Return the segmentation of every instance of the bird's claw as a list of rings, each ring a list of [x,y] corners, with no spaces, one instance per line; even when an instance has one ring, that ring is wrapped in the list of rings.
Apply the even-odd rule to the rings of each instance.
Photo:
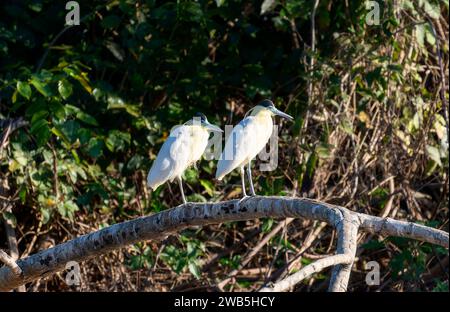
[[[239,204],[244,200],[249,198],[253,196],[245,195],[238,201]]]

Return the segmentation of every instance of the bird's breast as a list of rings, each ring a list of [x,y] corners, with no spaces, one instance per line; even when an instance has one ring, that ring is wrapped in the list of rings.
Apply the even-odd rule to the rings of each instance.
[[[191,162],[195,162],[199,160],[203,154],[206,148],[208,143],[209,133],[204,129],[200,127],[193,127],[191,134],[190,146]]]

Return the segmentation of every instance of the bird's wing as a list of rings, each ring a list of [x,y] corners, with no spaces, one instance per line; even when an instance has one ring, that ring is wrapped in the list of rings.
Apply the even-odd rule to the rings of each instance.
[[[166,141],[165,141],[152,165],[147,177],[147,182],[148,186],[155,190],[159,186],[168,180],[172,180],[183,172],[186,168],[189,162],[189,153],[188,153],[190,138],[190,132],[188,126],[179,126],[172,131]]]
[[[252,115],[245,118],[235,126],[227,140],[220,159],[217,165],[216,177],[219,181],[227,174],[236,168],[246,163],[249,157],[252,153],[254,143],[256,138],[255,135],[259,129],[255,119]]]

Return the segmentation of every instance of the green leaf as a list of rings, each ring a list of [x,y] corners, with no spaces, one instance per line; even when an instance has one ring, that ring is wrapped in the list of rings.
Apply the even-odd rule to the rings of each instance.
[[[130,171],[139,169],[144,159],[141,155],[136,154],[128,161],[127,165],[127,169],[130,170]]]
[[[188,169],[184,171],[183,176],[187,183],[197,183],[198,179],[198,171],[192,168],[188,168]]]
[[[100,101],[104,96],[104,94],[102,90],[98,88],[94,88],[96,89],[93,89],[92,94],[94,97],[96,101]]]
[[[17,220],[14,214],[10,212],[6,211],[5,210],[2,214],[3,219],[6,221],[14,228],[17,226]]]
[[[68,67],[66,67],[62,70],[66,73],[71,77],[77,80],[83,87],[88,93],[92,94],[92,87],[90,86],[88,76],[86,72],[82,72],[77,69],[72,68]]]
[[[442,167],[441,157],[440,154],[439,149],[433,146],[429,145],[427,145],[426,148],[427,153],[430,158],[440,166]]]
[[[71,220],[72,220],[75,212],[79,210],[78,206],[72,201],[70,200],[63,203],[58,204],[58,212],[59,212],[61,216],[69,218]]]
[[[48,125],[48,121],[42,118],[41,119],[37,119],[31,122],[31,127],[30,129],[31,133],[35,134],[38,130],[46,125]]]
[[[57,120],[64,120],[66,116],[65,108],[64,107],[59,100],[53,100],[48,103],[48,107],[52,114],[52,117]]]
[[[44,96],[46,97],[50,97],[52,94],[52,93],[49,87],[46,83],[42,81],[36,76],[32,76],[30,82],[36,89],[39,92]]]
[[[225,0],[215,0],[217,7],[221,7],[225,2]]]
[[[68,98],[69,98],[73,91],[72,84],[65,79],[63,79],[58,82],[58,91],[62,97],[62,98],[66,100]]]
[[[353,125],[351,121],[349,119],[345,118],[339,125],[341,129],[345,132],[350,135],[352,135],[354,134]]]
[[[272,218],[268,218],[263,221],[262,230],[264,233],[268,233],[271,229],[273,225],[274,221]]]
[[[200,182],[200,183],[204,188],[206,192],[207,192],[209,196],[213,196],[214,194],[214,186],[212,182],[208,180],[201,179]]]
[[[35,131],[36,140],[38,145],[38,146],[42,146],[46,144],[50,138],[51,136],[51,131],[48,125],[48,123],[45,123],[44,125]]]
[[[28,164],[28,160],[27,155],[24,151],[20,150],[14,150],[13,153],[13,158],[19,165],[23,167],[27,165]]]
[[[15,104],[17,101],[17,96],[18,92],[16,89],[13,93],[13,94],[11,98],[12,103]]]
[[[80,110],[76,114],[76,118],[82,121],[87,124],[91,125],[92,126],[99,126],[99,125],[96,119],[92,116],[91,115]]]
[[[324,143],[320,143],[316,148],[316,152],[318,157],[324,159],[329,158],[331,155],[331,151],[334,146]]]
[[[436,39],[433,30],[430,25],[431,24],[427,24],[425,30],[425,36],[426,40],[430,45],[434,46],[436,43]]]
[[[122,132],[117,130],[113,130],[111,131],[110,131],[108,136],[105,142],[107,147],[111,152],[123,150],[125,149],[126,145],[130,143],[131,139],[131,137],[129,133]]]
[[[19,192],[19,197],[21,201],[22,204],[25,204],[26,203],[27,189],[24,187],[22,187]]]
[[[102,155],[103,153],[103,149],[104,145],[103,141],[97,138],[91,138],[89,141],[87,148],[88,154],[92,157],[96,158]]]
[[[141,115],[139,107],[136,105],[125,103],[124,100],[119,97],[115,96],[108,96],[107,100],[108,104],[107,108],[108,110],[123,109],[129,114],[135,117],[140,117]]]
[[[29,84],[21,81],[18,81],[16,85],[17,90],[22,96],[28,100],[30,100],[32,93],[31,86],[30,88]]]
[[[320,147],[317,147],[315,152],[310,154],[307,161],[305,170],[304,175],[304,176],[301,180],[300,186],[301,185],[303,185],[303,180],[305,180],[305,178],[310,179],[313,177],[314,172],[316,168],[319,157],[326,158],[330,157],[329,156],[329,151],[320,149]]]
[[[47,224],[51,217],[50,211],[49,210],[45,208],[41,208],[40,210],[41,214],[41,220],[43,224]]]
[[[424,42],[425,38],[425,25],[423,24],[418,24],[420,25],[416,25],[415,29],[415,33],[416,39],[419,45],[419,46],[423,48],[425,46]]]
[[[424,9],[427,14],[432,18],[435,19],[439,19],[441,12],[439,4],[431,3],[428,1],[424,1]]]
[[[200,279],[201,275],[201,272],[199,267],[194,261],[190,261],[188,265],[189,271],[193,274],[195,278]]]
[[[78,137],[78,132],[80,128],[80,125],[77,121],[73,120],[68,120],[58,127],[57,127],[70,142],[71,143],[75,142]]]

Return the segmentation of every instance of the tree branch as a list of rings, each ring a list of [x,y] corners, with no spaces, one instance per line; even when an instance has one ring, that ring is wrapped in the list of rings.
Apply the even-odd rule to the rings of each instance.
[[[338,240],[337,241],[337,250],[338,254],[345,255],[349,261],[344,264],[339,264],[334,267],[329,287],[329,291],[333,291],[346,292],[350,275],[356,252],[357,246],[358,229],[360,225],[360,221],[357,216],[346,209],[343,213],[343,220],[336,227]]]
[[[332,256],[320,259],[306,266],[300,270],[281,281],[276,283],[271,287],[266,287],[261,289],[260,292],[281,292],[288,291],[303,280],[308,277],[323,270],[328,267],[337,265],[342,264],[349,264],[354,261],[352,255],[338,254]]]
[[[22,269],[24,275],[18,276],[7,266],[0,268],[0,291],[7,291],[29,282],[63,270],[68,261],[83,261],[143,240],[161,240],[170,234],[184,229],[190,226],[198,226],[259,218],[303,218],[324,221],[338,230],[342,226],[343,236],[344,241],[353,234],[356,226],[360,223],[360,228],[371,232],[412,238],[437,244],[448,248],[449,240],[448,233],[440,230],[404,222],[374,217],[354,212],[342,207],[335,206],[307,199],[280,197],[270,197],[254,196],[240,201],[236,200],[214,203],[189,203],[152,215],[113,225],[100,230],[77,238],[17,261],[18,266]],[[353,250],[353,243],[344,242],[338,242],[338,253]],[[347,274],[340,273],[336,272],[337,277]],[[343,222],[346,217],[351,218]]]
[[[14,259],[5,252],[4,251],[0,249],[0,262],[4,263],[6,267],[8,267],[12,272],[14,274],[18,277],[22,274],[22,270],[21,269],[16,263]]]

